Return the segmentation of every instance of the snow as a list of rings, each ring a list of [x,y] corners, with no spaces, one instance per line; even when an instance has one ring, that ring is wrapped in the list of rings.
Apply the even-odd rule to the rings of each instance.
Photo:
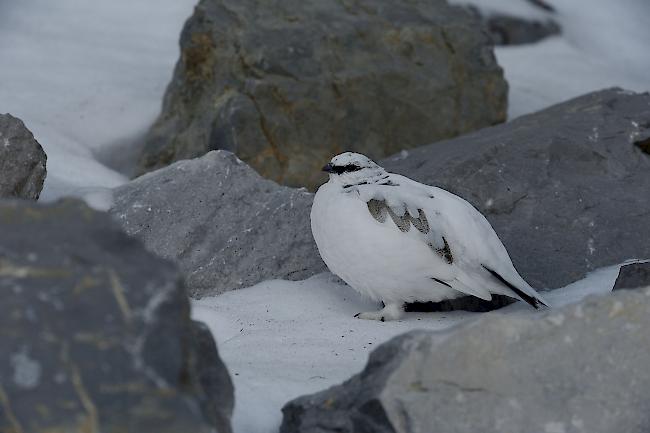
[[[281,407],[293,398],[319,391],[346,380],[364,367],[369,353],[380,344],[399,334],[415,329],[440,330],[480,317],[483,313],[456,312],[434,313],[407,313],[404,320],[384,322],[356,319],[353,314],[380,309],[380,305],[363,298],[329,273],[324,273],[299,282],[276,280],[263,282],[255,286],[196,301],[192,303],[193,318],[205,322],[210,328],[217,342],[220,355],[228,367],[235,384],[235,410],[233,420],[233,431],[243,433],[267,433],[276,432],[281,421]],[[573,303],[591,294],[602,294],[610,292],[621,266],[611,266],[591,273],[587,277],[564,288],[543,294],[555,308]],[[504,314],[540,314],[522,303],[517,303],[498,311]]]
[[[146,130],[158,113],[165,87],[171,78],[173,67],[179,55],[178,36],[185,20],[191,13],[196,0],[116,0],[108,2],[90,2],[79,0],[22,0],[0,2],[0,52],[3,58],[0,73],[0,112],[8,112],[22,119],[44,148],[48,158],[47,167],[48,173],[41,199],[47,201],[66,195],[85,196],[87,188],[113,188],[127,180],[124,176],[98,162],[95,154],[116,143],[129,142]]]
[[[641,69],[650,67],[650,56],[640,56],[637,62],[613,62],[609,59],[580,50],[563,37],[551,37],[532,46],[520,46],[498,47],[495,51],[499,64],[503,66],[506,78],[510,87],[508,114],[510,118],[537,111],[549,106],[595,90],[611,87],[621,87],[627,90],[642,92],[650,90],[650,77],[641,75]]]
[[[641,92],[650,91],[650,57],[647,46],[650,39],[650,28],[647,24],[647,18],[650,14],[650,3],[646,0],[625,0],[613,2],[609,0],[545,0],[557,10],[551,14],[523,0],[451,0],[456,4],[473,4],[486,15],[498,13],[533,20],[553,19],[560,24],[563,33],[559,36],[551,37],[534,44],[496,47],[495,52],[498,62],[502,66],[510,88],[508,115],[511,119],[595,90],[616,86],[632,91]]]

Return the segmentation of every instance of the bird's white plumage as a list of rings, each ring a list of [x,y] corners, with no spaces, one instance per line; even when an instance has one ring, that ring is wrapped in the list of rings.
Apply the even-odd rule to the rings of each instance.
[[[388,319],[400,315],[393,310],[405,302],[424,301],[440,301],[470,294],[489,301],[491,294],[502,294],[518,299],[528,296],[536,302],[545,303],[538,293],[527,284],[516,271],[505,248],[487,220],[465,200],[440,188],[424,185],[402,176],[388,173],[363,155],[348,152],[335,157],[327,167],[331,172],[329,181],[320,187],[315,197],[311,212],[312,231],[321,256],[331,271],[340,277],[356,290],[374,299],[383,301],[388,306]],[[364,318],[383,319],[386,314],[365,313]],[[525,295],[519,296],[508,284],[513,286]],[[370,210],[368,202],[375,206],[375,215]]]

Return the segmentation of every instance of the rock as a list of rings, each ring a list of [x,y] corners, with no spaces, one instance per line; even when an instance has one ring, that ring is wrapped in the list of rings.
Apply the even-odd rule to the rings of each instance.
[[[562,32],[558,23],[551,19],[543,20],[529,20],[518,17],[505,15],[492,15],[484,18],[486,25],[495,45],[516,45],[534,43],[553,35],[558,35]]]
[[[215,345],[204,326],[190,320],[190,306],[178,273],[173,265],[145,251],[139,242],[125,235],[108,215],[95,212],[80,202],[70,200],[42,206],[22,201],[0,201],[0,348],[0,432],[80,431],[189,432],[230,432],[233,391],[229,376],[218,356]]]
[[[531,5],[544,11],[534,14],[537,18],[526,17],[506,14],[493,10],[485,5],[485,7],[480,7],[472,5],[464,5],[467,9],[482,21],[490,36],[494,45],[515,45],[535,43],[550,36],[561,34],[561,28],[554,18],[554,10],[546,8],[550,6],[542,2],[538,2],[530,1]]]
[[[0,114],[0,198],[20,198],[37,200],[41,192],[46,175],[46,163],[47,157],[41,146],[35,139],[33,135],[25,126],[21,120],[8,114]]]
[[[644,152],[650,155],[650,137],[647,137],[641,140],[635,141],[635,144]],[[649,129],[650,127],[650,126],[646,125]]]
[[[190,362],[187,371],[195,373],[190,375],[194,388],[201,391],[200,405],[203,413],[212,425],[217,426],[217,432],[231,432],[230,419],[234,409],[233,386],[228,370],[218,354],[217,347],[210,331],[204,323],[192,320],[191,327],[193,343],[190,347]]]
[[[380,158],[405,148],[421,145],[504,121],[506,117],[507,85],[495,60],[489,38],[482,30],[479,20],[465,8],[449,6],[444,0],[420,0],[405,2],[386,0],[349,1],[325,0],[290,0],[278,3],[256,0],[201,0],[181,34],[181,56],[164,99],[162,113],[149,132],[140,162],[141,172],[152,170],[178,160],[196,157],[216,148],[232,151],[264,176],[287,185],[315,187],[325,179],[318,169],[334,155],[344,150],[360,151],[374,158]]]
[[[583,277],[587,272],[603,266],[620,263],[631,257],[650,257],[650,193],[650,159],[633,144],[640,137],[650,135],[650,97],[648,93],[636,94],[618,89],[608,89],[583,96],[526,116],[452,140],[444,141],[399,154],[382,162],[388,170],[409,176],[421,182],[442,187],[465,198],[484,213],[504,243],[518,271],[533,287],[560,287]]]
[[[178,162],[169,167],[150,173],[116,189],[114,193],[115,202],[111,212],[128,233],[142,240],[148,249],[163,257],[176,261],[186,276],[186,282],[190,295],[197,298],[251,285],[264,280],[278,278],[296,280],[306,278],[325,269],[312,237],[309,216],[313,195],[305,191],[280,186],[261,177],[231,153],[224,151],[213,151],[198,159]]]
[[[444,312],[460,310],[475,312],[486,312],[500,309],[517,301],[507,296],[494,294],[489,302],[473,296],[465,296],[454,299],[437,302],[415,302],[405,304],[405,312]]]
[[[636,289],[646,287],[650,287],[650,262],[642,262],[640,263],[633,263],[624,265],[620,268],[618,276],[615,282],[613,290]]]
[[[529,3],[537,7],[538,8],[543,10],[547,12],[555,13],[556,9],[550,4],[547,1],[543,0],[528,0]]]
[[[568,433],[644,433],[650,429],[650,413],[646,410],[650,397],[650,353],[647,349],[650,345],[650,288],[640,291],[623,291],[606,297],[591,297],[579,304],[542,315],[486,314],[479,319],[444,332],[416,331],[399,336],[382,345],[371,354],[364,370],[341,385],[289,402],[283,409],[282,433],[350,433],[354,432],[403,433],[435,431],[439,433],[563,432]]]

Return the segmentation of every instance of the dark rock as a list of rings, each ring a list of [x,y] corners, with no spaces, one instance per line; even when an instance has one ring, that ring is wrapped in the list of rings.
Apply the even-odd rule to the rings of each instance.
[[[194,388],[200,392],[200,402],[202,410],[211,424],[217,427],[217,432],[231,432],[230,419],[234,408],[233,387],[228,370],[218,354],[217,347],[210,331],[206,325],[197,321],[191,321],[193,342],[190,348],[190,360],[187,371],[192,373],[189,377]]]
[[[407,2],[372,0],[362,2],[329,0],[291,0],[280,2],[253,0],[201,0],[181,34],[181,56],[165,97],[161,114],[149,133],[140,163],[142,172],[155,169],[177,160],[196,157],[216,148],[232,151],[264,176],[289,185],[314,187],[326,179],[318,170],[332,156],[344,150],[360,151],[376,159],[405,148],[417,146],[504,121],[506,117],[507,85],[479,19],[463,8],[450,6],[443,0],[419,0]]]
[[[511,15],[493,11],[489,9],[485,10],[475,6],[469,5],[464,6],[479,19],[483,22],[494,45],[515,45],[528,44],[538,42],[550,36],[561,34],[561,27],[555,20],[553,14],[554,11],[546,9],[543,2],[535,3],[531,1],[535,6],[545,10],[546,13],[537,14],[540,18],[533,18]]]
[[[641,140],[635,141],[635,145],[636,145],[644,152],[648,154],[650,154],[650,136],[646,138]]]
[[[650,345],[650,288],[637,291],[623,291],[606,297],[591,297],[577,305],[541,315],[485,314],[479,319],[444,332],[411,332],[395,338],[372,352],[364,370],[344,383],[313,395],[301,397],[288,403],[283,409],[282,433],[350,433],[354,432],[397,433],[435,432],[440,433],[562,432],[569,433],[646,433],[650,428],[650,413],[646,410],[650,397],[650,353],[647,349]]]
[[[556,11],[554,7],[546,1],[544,0],[528,0],[528,2],[537,7],[543,10],[548,12],[555,13]]]
[[[589,94],[512,121],[455,139],[432,144],[389,158],[382,163],[388,170],[409,176],[421,182],[442,187],[468,200],[484,213],[504,243],[516,267],[525,279],[535,287],[560,287],[581,278],[589,271],[637,257],[650,257],[650,193],[650,159],[633,144],[635,140],[650,133],[650,94],[636,94],[618,89],[610,89]]]
[[[488,301],[472,296],[466,296],[440,302],[421,302],[407,303],[405,306],[405,312],[443,312],[461,310],[473,312],[486,312],[500,309],[517,301],[507,296],[492,294],[492,300]]]
[[[18,201],[8,201],[0,204],[0,333],[0,432],[82,431],[95,432],[230,432],[233,391],[229,377],[205,328],[191,321],[189,303],[178,273],[173,265],[144,251],[140,243],[124,234],[108,215],[95,212],[77,201],[64,201],[45,206]]]
[[[194,160],[180,161],[169,167],[148,174],[114,190],[115,202],[111,212],[128,233],[142,240],[148,249],[163,257],[176,261],[184,272],[189,292],[193,298],[216,294],[232,289],[249,286],[264,280],[278,278],[296,280],[306,278],[325,269],[312,237],[309,216],[313,195],[305,191],[281,186],[262,177],[232,154],[225,151],[216,151]]]
[[[33,135],[25,126],[21,120],[8,114],[0,114],[0,198],[11,198],[38,199],[46,176],[46,155],[41,146],[35,139]]]
[[[484,18],[486,25],[495,45],[514,45],[534,43],[553,35],[557,35],[561,33],[561,29],[558,23],[550,19],[544,21],[523,19],[519,17],[504,15],[494,15]]]
[[[650,262],[644,262],[640,263],[633,263],[621,266],[613,290],[636,289],[644,287],[650,287]]]

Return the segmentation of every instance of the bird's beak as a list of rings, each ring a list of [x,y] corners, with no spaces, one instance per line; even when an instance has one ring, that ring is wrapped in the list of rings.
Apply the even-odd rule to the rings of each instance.
[[[332,173],[334,171],[333,166],[331,163],[327,163],[326,165],[322,167],[322,171],[329,173]]]

